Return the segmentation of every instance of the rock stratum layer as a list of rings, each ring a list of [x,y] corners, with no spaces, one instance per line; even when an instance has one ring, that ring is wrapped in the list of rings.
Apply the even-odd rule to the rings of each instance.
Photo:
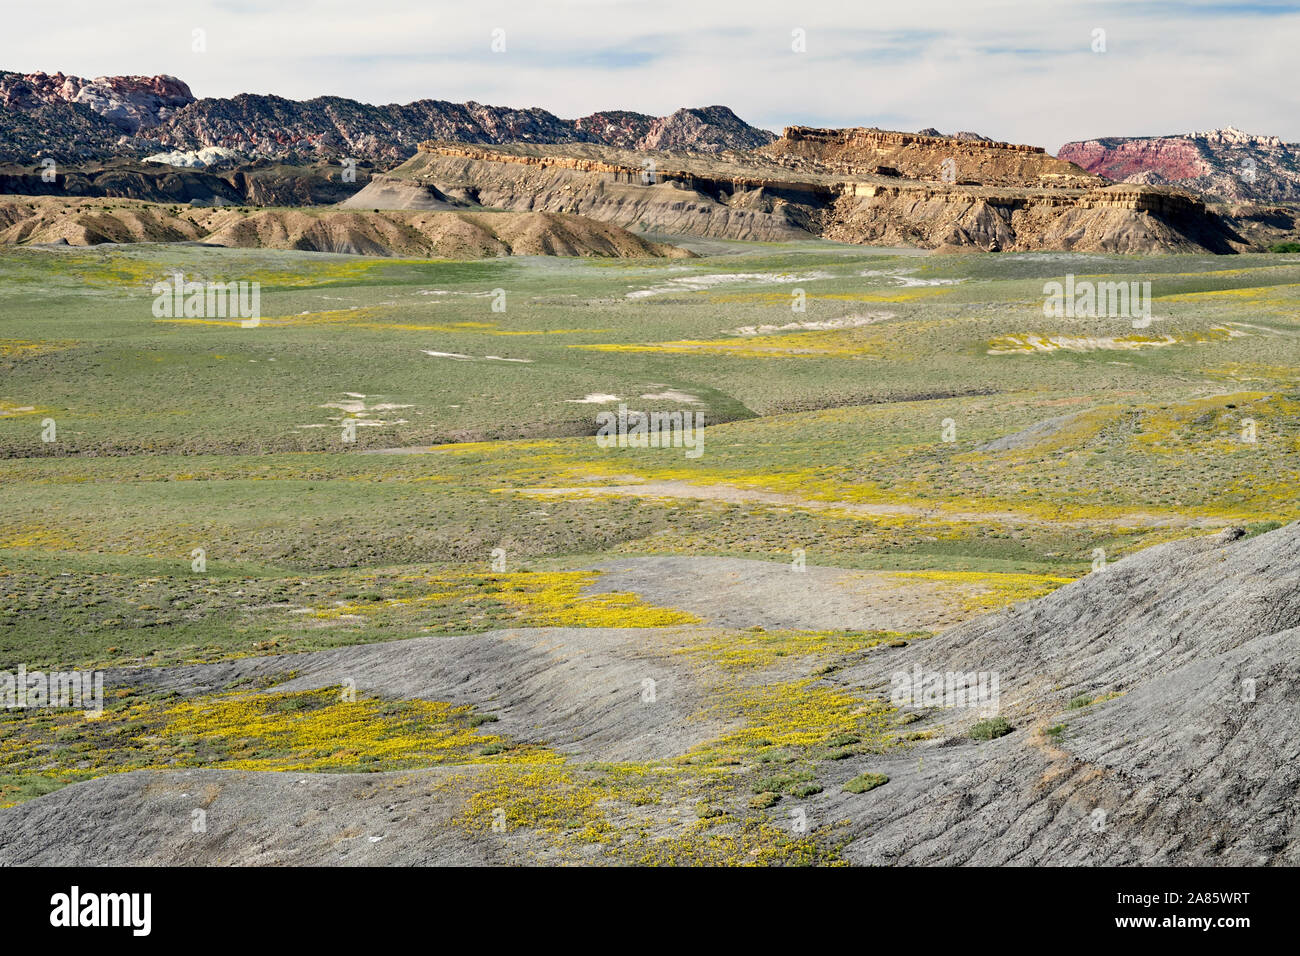
[[[953,183],[999,186],[1098,186],[1106,182],[1068,162],[1050,156],[1039,147],[975,139],[898,132],[869,128],[826,129],[797,126],[788,127],[781,138],[760,151],[797,167],[801,160],[841,173],[881,173],[922,180],[937,179]]]
[[[1176,186],[1215,200],[1230,202],[1300,203],[1300,144],[1289,144],[1274,136],[1251,135],[1229,127],[1223,130],[1174,136],[1106,138],[1067,143],[1059,150],[1059,158],[1074,163],[1090,172],[1117,181]]]
[[[871,130],[811,130],[796,126],[768,147],[707,157],[681,152],[634,152],[584,144],[486,146],[428,141],[409,162],[376,178],[345,205],[360,207],[445,209],[448,203],[580,214],[642,232],[765,241],[817,237],[855,243],[908,245],[947,250],[1023,250],[1056,249],[1126,253],[1244,251],[1295,231],[1295,216],[1285,211],[1239,210],[1243,221],[1207,209],[1201,200],[1177,190],[1138,184],[1111,184],[1031,147]]]

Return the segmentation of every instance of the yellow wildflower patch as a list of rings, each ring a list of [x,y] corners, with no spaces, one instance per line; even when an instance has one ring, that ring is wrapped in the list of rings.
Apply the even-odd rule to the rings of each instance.
[[[1016,573],[946,571],[908,571],[890,573],[895,578],[936,582],[963,593],[961,604],[965,611],[979,613],[994,611],[1018,602],[1043,596],[1074,579],[1049,575]]]
[[[369,618],[389,613],[429,610],[435,607],[457,607],[467,619],[477,615],[503,619],[500,623],[517,626],[598,627],[662,627],[698,623],[698,618],[683,612],[648,604],[632,593],[582,594],[583,590],[599,579],[599,571],[557,572],[446,573],[414,578],[430,590],[417,596],[376,601],[354,601],[316,610],[313,615],[319,619]]]
[[[0,339],[0,359],[26,359],[67,349],[77,344],[75,340],[43,340]]]

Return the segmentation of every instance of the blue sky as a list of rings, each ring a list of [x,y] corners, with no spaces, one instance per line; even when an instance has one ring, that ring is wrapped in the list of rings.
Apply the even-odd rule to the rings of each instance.
[[[58,5],[18,3],[7,8],[0,68],[86,75],[171,73],[187,81],[198,97],[270,92],[298,99],[329,93],[381,104],[427,98],[544,108],[570,118],[609,108],[664,114],[682,106],[726,104],[748,121],[777,131],[791,123],[973,130],[992,137],[1056,148],[1067,140],[1109,135],[1155,135],[1231,126],[1300,142],[1296,57],[1300,46],[1300,2],[1161,0],[928,0],[841,2],[749,0],[552,0],[440,3],[435,0],[303,0],[273,3],[250,0],[140,0],[108,7],[99,0],[64,0]],[[206,50],[193,50],[193,31],[204,30]],[[503,31],[505,51],[492,51],[493,31]],[[806,39],[802,53],[793,49],[796,30]]]

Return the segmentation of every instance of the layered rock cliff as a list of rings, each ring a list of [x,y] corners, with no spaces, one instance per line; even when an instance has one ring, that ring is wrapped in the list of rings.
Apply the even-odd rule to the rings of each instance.
[[[350,207],[443,209],[459,204],[576,213],[644,232],[767,241],[819,237],[847,242],[945,249],[1002,250],[1066,249],[1128,253],[1168,251],[1228,253],[1253,247],[1259,240],[1294,228],[1294,217],[1252,225],[1249,237],[1231,219],[1209,211],[1201,200],[1173,189],[1129,184],[1114,185],[1082,174],[1058,181],[1056,161],[1032,148],[865,131],[810,137],[801,129],[769,148],[709,158],[687,153],[614,150],[585,144],[540,146],[482,146],[434,142],[422,144],[418,156],[373,182],[346,203]],[[1016,183],[1003,186],[942,181],[926,163],[936,150],[948,152],[958,145],[969,145],[987,175]],[[887,172],[856,171],[870,164],[866,152],[890,149],[895,166]],[[927,172],[925,179],[905,176],[901,168]]]
[[[763,153],[797,169],[810,161],[843,174],[880,173],[913,179],[996,186],[1088,186],[1101,184],[1102,180],[1071,163],[1054,158],[1039,147],[968,138],[898,132],[869,128],[826,129],[797,126],[788,127],[780,139],[762,149]]]

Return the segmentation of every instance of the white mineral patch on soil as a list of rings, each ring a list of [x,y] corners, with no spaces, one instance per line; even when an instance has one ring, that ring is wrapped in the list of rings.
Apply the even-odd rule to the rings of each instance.
[[[433,350],[421,350],[422,353],[432,357],[447,358],[463,361],[474,361],[478,360],[497,361],[531,364],[533,360],[520,358],[510,358],[493,355],[484,356],[480,359],[474,356],[461,353],[445,352]]]
[[[673,389],[669,389],[664,391],[644,394],[640,396],[642,399],[671,401],[681,403],[698,403],[702,400],[697,396],[681,391]]]
[[[858,273],[860,276],[870,278],[890,278],[897,284],[904,287],[932,287],[957,285],[968,280],[964,278],[943,278],[925,279],[916,277],[912,274],[917,270],[903,270],[899,271],[883,270],[869,270]]]
[[[1168,334],[1158,337],[1149,336],[1137,337],[1092,337],[1044,336],[1032,335],[1005,336],[1001,342],[988,350],[989,355],[1000,355],[1048,353],[1060,350],[1075,352],[1088,352],[1102,350],[1137,350],[1143,348],[1160,348],[1182,344],[1192,344],[1187,339]],[[1249,334],[1238,329],[1215,327],[1210,330],[1225,333],[1229,337],[1239,337]]]
[[[353,415],[362,415],[368,412],[393,410],[412,407],[410,404],[386,403],[378,403],[374,405],[367,406],[365,402],[360,400],[327,403],[318,407],[337,409]]]
[[[744,326],[731,330],[732,334],[747,336],[759,335],[790,331],[820,331],[859,327],[894,318],[894,313],[880,312],[823,320],[794,321],[780,325],[770,325]]]
[[[627,293],[625,297],[633,299],[672,293],[702,291],[716,286],[742,283],[755,285],[774,284],[784,284],[832,278],[832,273],[820,271],[812,271],[801,273],[745,273],[704,275],[674,278],[648,288]]]

